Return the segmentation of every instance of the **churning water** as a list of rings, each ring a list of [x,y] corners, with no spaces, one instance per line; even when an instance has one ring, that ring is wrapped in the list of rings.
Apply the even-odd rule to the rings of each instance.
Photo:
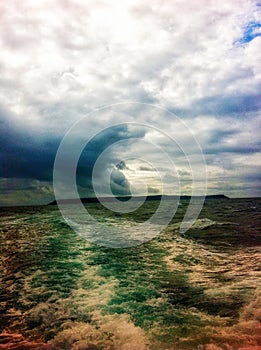
[[[182,200],[175,217],[165,230],[151,240],[135,247],[115,249],[93,244],[74,232],[64,221],[56,206],[4,208],[1,212],[1,322],[0,349],[26,349],[95,350],[99,349],[132,350],[233,349],[261,349],[261,230],[261,199],[247,199],[223,199],[207,200],[199,218],[191,229],[183,235],[179,235],[179,226],[185,212],[187,202]],[[87,208],[94,217],[105,225],[114,225],[123,229],[125,235],[135,230],[135,223],[145,221],[157,207],[158,202],[146,202],[136,213],[118,214],[110,212],[98,204],[87,204]],[[138,232],[141,237],[150,233]]]

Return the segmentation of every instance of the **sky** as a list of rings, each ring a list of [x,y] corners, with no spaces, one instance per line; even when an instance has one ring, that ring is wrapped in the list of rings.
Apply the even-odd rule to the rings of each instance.
[[[8,1],[0,0],[0,163],[0,205],[18,205],[45,204],[53,199],[53,165],[58,147],[68,130],[84,119],[84,128],[73,133],[68,158],[73,157],[80,140],[90,141],[81,154],[77,170],[77,184],[80,195],[94,195],[94,181],[100,193],[106,196],[108,188],[103,187],[109,177],[111,193],[118,195],[143,193],[145,187],[148,194],[171,193],[190,194],[194,186],[199,194],[205,191],[204,171],[208,174],[207,194],[223,193],[231,197],[261,197],[260,153],[261,105],[260,101],[261,73],[261,3],[253,0],[228,0],[219,2],[210,0],[190,1],[100,0],[40,0]],[[195,139],[204,156],[205,162],[204,169],[196,156]],[[103,157],[96,178],[92,177],[94,166],[102,153]],[[71,196],[64,180],[64,196]],[[193,171],[196,176],[192,182]]]

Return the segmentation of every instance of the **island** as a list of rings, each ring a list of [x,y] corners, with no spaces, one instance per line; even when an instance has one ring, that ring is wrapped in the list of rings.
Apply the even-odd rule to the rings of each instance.
[[[116,197],[100,197],[102,198],[92,197],[80,198],[81,202],[85,204],[95,203],[106,202],[110,202],[116,198],[117,200],[122,201],[127,201],[131,199],[136,200],[143,200],[145,196],[134,196],[136,197],[128,196],[118,196]],[[145,198],[146,203],[148,201],[160,201],[163,196],[164,200],[176,200],[178,199],[183,200],[191,200],[192,197],[188,195],[183,195],[179,196],[173,195],[150,195]],[[196,196],[192,198],[197,198],[199,199],[204,198],[207,200],[219,199],[220,200],[225,200],[229,199],[229,197],[223,194],[215,194],[217,195],[197,196]],[[64,200],[59,200],[60,203],[65,204],[76,204],[78,201],[78,199],[62,199]],[[49,205],[57,205],[57,201],[55,200],[49,203],[47,204]]]

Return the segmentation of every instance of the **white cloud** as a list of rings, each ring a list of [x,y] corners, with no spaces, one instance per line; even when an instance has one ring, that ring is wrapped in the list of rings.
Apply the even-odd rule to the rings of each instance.
[[[0,101],[4,119],[18,128],[41,139],[62,136],[72,124],[94,109],[108,104],[131,100],[160,104],[175,112],[185,120],[204,150],[211,154],[233,151],[238,152],[257,151],[260,130],[257,94],[261,84],[260,60],[261,36],[245,43],[243,40],[248,23],[258,21],[260,8],[255,1],[231,0],[219,3],[205,0],[199,2],[161,1],[128,0],[121,2],[115,0],[95,1],[72,0],[62,1],[43,0],[39,1],[26,0],[21,2],[0,1]],[[108,113],[106,122],[134,121],[149,122],[174,136],[178,132],[175,124],[167,114],[162,113],[149,115],[146,110],[135,108],[131,116],[122,114],[118,116]],[[103,127],[105,120],[89,117],[89,134]],[[231,152],[228,162],[233,166],[234,156]],[[215,157],[208,157],[210,163]]]

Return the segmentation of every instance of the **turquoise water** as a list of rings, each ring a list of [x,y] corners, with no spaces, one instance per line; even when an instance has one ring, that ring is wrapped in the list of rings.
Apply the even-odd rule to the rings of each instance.
[[[136,350],[155,349],[258,349],[261,345],[261,294],[260,215],[261,199],[256,199],[208,200],[194,226],[183,237],[179,233],[179,226],[185,212],[187,202],[182,202],[175,217],[165,230],[152,240],[136,247],[116,249],[103,247],[91,243],[80,237],[65,223],[56,206],[7,208],[2,209],[1,240],[1,324],[0,349],[20,349],[21,344],[27,349],[35,348],[72,350],[103,349]],[[134,214],[114,214],[97,204],[87,204],[88,211],[104,224],[128,226],[130,222],[142,222],[156,209],[158,202],[147,202]]]

